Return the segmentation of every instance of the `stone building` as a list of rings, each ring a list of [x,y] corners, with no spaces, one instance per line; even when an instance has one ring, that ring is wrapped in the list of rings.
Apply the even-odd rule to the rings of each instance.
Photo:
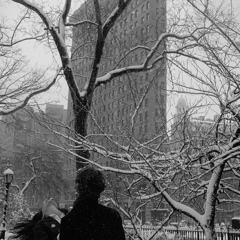
[[[104,137],[102,133],[111,134],[117,142],[124,145],[126,140],[125,136],[133,135],[133,138],[140,142],[146,141],[162,133],[166,128],[166,62],[159,62],[153,70],[121,76],[117,77],[107,84],[99,87],[95,90],[92,102],[92,106],[87,127],[89,135],[94,135],[93,141],[104,146],[108,146],[108,149],[114,151],[121,151],[116,145]],[[132,65],[142,64],[144,59],[148,55],[148,50],[142,47],[138,48],[134,51],[128,51],[139,45],[144,45],[151,48],[160,34],[166,31],[166,0],[133,0],[121,16],[107,37],[103,55],[98,76],[102,76],[110,70],[116,68]],[[90,76],[96,37],[96,26],[87,23],[73,29],[72,50],[72,64],[77,82],[80,90],[82,90],[86,81]],[[81,21],[87,18],[94,21],[93,0],[87,0],[82,5],[73,15],[72,21]],[[101,0],[100,3],[103,23],[115,6],[117,1],[111,0]],[[102,165],[124,168],[125,166],[106,158],[101,157],[99,154],[91,154],[91,159],[97,159]],[[68,111],[67,119],[69,127],[73,128],[74,124],[74,115],[72,109],[71,98],[69,94]],[[132,115],[142,98],[142,101],[135,119],[134,130],[130,129]],[[146,216],[144,216],[144,221],[151,221],[151,207],[149,204],[148,210],[144,209]],[[75,169],[75,162],[71,161],[69,168]],[[74,180],[74,174],[70,171],[69,179]],[[165,45],[161,45],[159,50],[163,49]],[[109,175],[108,178],[113,178],[113,175]]]

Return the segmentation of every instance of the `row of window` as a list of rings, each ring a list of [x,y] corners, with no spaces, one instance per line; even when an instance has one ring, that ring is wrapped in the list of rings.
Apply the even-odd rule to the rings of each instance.
[[[127,43],[135,40],[142,40],[146,39],[147,36],[148,40],[151,36],[150,37],[150,32],[152,27],[149,25],[145,26],[142,26],[142,27],[138,29],[132,30],[129,27],[129,30],[125,29],[124,31],[120,33],[119,38],[120,40],[124,39],[126,40],[122,42],[122,45],[127,47],[129,48],[129,45],[127,46]],[[116,44],[114,42],[114,40],[112,44]],[[127,35],[127,37],[129,38],[125,39]],[[145,35],[145,39],[144,37]]]
[[[76,174],[76,169],[74,168],[75,169],[70,169],[63,171],[65,172],[65,176],[74,176],[75,172]]]
[[[126,49],[121,52],[121,54],[119,53],[120,49],[115,48],[115,50],[110,50],[110,58],[111,56],[115,56],[115,58],[114,59],[110,59],[105,61],[100,65],[99,70],[102,73],[106,72],[117,63],[117,59],[124,56],[125,53],[126,55]],[[128,65],[137,64],[141,64],[144,59],[145,59],[147,52],[144,50],[140,50],[142,51],[138,51],[133,54],[130,55],[120,62],[119,67],[128,66]],[[77,71],[77,73],[83,76],[87,74],[91,71],[92,67],[91,60],[89,61],[82,61],[78,63],[74,64],[74,71]]]
[[[150,131],[149,127],[150,127],[149,123],[147,122],[145,122],[145,123],[141,125],[137,128],[136,126],[135,129],[135,134],[138,134],[142,136],[144,134],[148,134],[148,131]],[[117,128],[116,129],[116,124],[112,123],[113,124],[109,124],[106,126],[101,127],[102,131],[106,133],[114,132],[118,131],[119,127]],[[160,134],[158,133],[164,129],[160,126],[161,123],[156,121],[155,123],[154,121],[154,128],[155,134]],[[122,119],[122,122],[124,122],[123,126],[122,125],[123,129],[122,130],[126,132],[128,132],[127,126],[128,127],[130,127],[130,122],[125,119]],[[91,128],[93,133],[98,134],[98,133],[100,134],[101,132],[99,128]],[[125,127],[124,124],[125,124],[127,125]],[[129,123],[127,124],[125,123]],[[152,129],[151,130],[152,132]],[[137,131],[139,132],[136,132]]]
[[[119,119],[123,120],[124,123],[129,120],[130,122],[130,113],[132,113],[133,106],[131,105],[128,106],[124,108],[120,109],[119,109],[116,111],[103,116],[97,118],[97,123],[100,125],[105,125],[105,124],[116,120]],[[148,110],[143,111],[145,112],[140,112],[135,120],[136,121],[140,122],[140,123],[148,121],[149,117],[149,113]],[[160,116],[164,121],[165,116],[165,112],[164,107],[160,108],[155,108],[155,111],[154,115],[156,119],[159,119]],[[95,125],[96,124],[92,121],[91,121],[90,126],[92,129]],[[145,107],[148,103],[148,102],[147,100],[145,103]]]
[[[136,0],[138,1],[134,3],[134,1],[131,5],[131,9],[125,9],[124,13],[123,11],[123,16],[126,16],[128,11],[131,10],[129,11],[133,11],[138,5],[139,4],[138,0]],[[145,4],[145,0],[144,2],[143,0],[144,4],[142,4],[141,8],[141,12],[144,12],[150,8],[150,4],[148,0]],[[132,14],[134,12],[130,13]],[[138,11],[137,9],[136,11]]]
[[[127,106],[126,102],[131,102],[133,99],[133,94],[130,92],[129,92],[122,97],[117,99],[114,101],[107,103],[109,104],[104,104],[99,106],[99,99],[96,98],[93,103],[93,107],[95,107],[95,110],[94,108],[93,112],[95,116],[99,114],[104,113],[107,111],[109,111],[113,110],[118,107],[118,108],[123,105],[127,108],[126,114],[127,113],[131,113],[129,112],[133,111],[133,106],[131,103],[128,105]],[[163,95],[156,95],[155,98],[155,105],[160,105],[164,104],[165,100],[165,96]],[[143,101],[141,107],[148,108],[149,104],[149,99],[146,97]],[[115,90],[111,91],[113,92],[109,92],[109,100],[115,94]],[[142,95],[145,94],[145,87],[142,87],[140,90],[140,94]],[[104,94],[103,96],[103,100],[105,103],[106,99],[106,94]]]
[[[67,159],[65,162],[66,165],[74,165],[75,163],[76,162],[72,159]]]

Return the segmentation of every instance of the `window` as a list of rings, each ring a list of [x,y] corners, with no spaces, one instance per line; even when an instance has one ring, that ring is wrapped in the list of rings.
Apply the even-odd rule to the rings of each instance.
[[[135,54],[135,62],[138,62],[138,54]]]
[[[146,9],[149,9],[149,2],[147,2],[146,7]]]
[[[148,98],[146,98],[145,101],[145,107],[148,107]]]
[[[130,20],[133,20],[133,13],[131,13],[130,18]]]
[[[145,76],[145,80],[148,81],[148,71]]]
[[[146,16],[146,20],[149,20],[149,13],[147,13]]]
[[[144,126],[144,132],[147,133],[148,129],[148,127],[146,123]]]
[[[146,111],[145,114],[145,120],[149,119],[148,118],[148,111]]]
[[[149,24],[146,28],[146,33],[149,33],[150,32],[150,28]]]
[[[135,13],[135,17],[138,17],[138,10],[136,10]]]
[[[160,97],[160,101],[163,105],[164,101],[164,96],[162,94]]]

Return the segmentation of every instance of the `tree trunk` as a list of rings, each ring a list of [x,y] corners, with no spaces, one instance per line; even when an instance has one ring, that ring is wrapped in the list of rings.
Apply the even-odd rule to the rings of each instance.
[[[216,233],[214,229],[209,227],[210,228],[205,228],[204,231],[206,238],[206,240],[217,240],[217,236]]]
[[[73,103],[73,108],[75,116],[75,121],[74,125],[75,131],[75,139],[77,140],[81,140],[81,138],[85,138],[87,135],[87,120],[89,108],[87,102],[86,98],[79,98],[77,102]],[[76,168],[77,170],[82,168],[87,165],[87,163],[86,159],[89,159],[90,155],[89,151],[84,149],[84,147],[80,145],[82,144],[77,142],[75,143],[76,149],[76,154],[78,155],[76,158]]]

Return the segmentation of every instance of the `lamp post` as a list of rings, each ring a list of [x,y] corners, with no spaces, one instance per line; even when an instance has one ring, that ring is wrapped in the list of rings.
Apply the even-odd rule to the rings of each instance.
[[[13,179],[13,175],[14,175],[13,171],[9,168],[5,170],[3,174],[4,176],[4,180],[6,188],[5,197],[3,207],[3,216],[1,228],[0,239],[5,239],[6,225],[6,215],[8,204],[8,200],[9,188]]]

